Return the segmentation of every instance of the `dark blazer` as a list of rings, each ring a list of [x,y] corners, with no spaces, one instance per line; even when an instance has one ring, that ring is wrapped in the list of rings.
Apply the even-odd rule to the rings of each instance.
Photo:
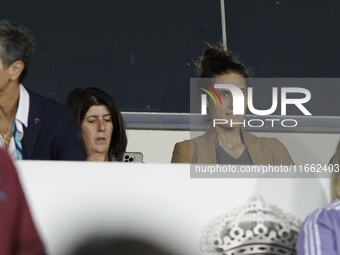
[[[85,160],[85,158],[74,126],[72,122],[72,115],[71,111],[57,102],[44,97],[27,90],[29,94],[30,104],[29,110],[28,127],[24,127],[24,136],[22,140],[23,159],[42,160]]]

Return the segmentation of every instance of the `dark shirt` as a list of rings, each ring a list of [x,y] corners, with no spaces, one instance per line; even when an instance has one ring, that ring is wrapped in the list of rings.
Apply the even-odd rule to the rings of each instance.
[[[228,154],[219,144],[215,143],[216,157],[216,163],[219,164],[241,164],[246,165],[253,164],[249,155],[247,148],[245,148],[241,156],[237,159]]]

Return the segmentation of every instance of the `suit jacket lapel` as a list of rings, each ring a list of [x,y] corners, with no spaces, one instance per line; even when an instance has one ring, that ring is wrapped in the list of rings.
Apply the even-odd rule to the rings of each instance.
[[[261,143],[259,138],[245,132],[241,128],[241,133],[244,139],[244,142],[248,150],[249,154],[250,157],[254,165],[259,165],[263,164],[272,163],[268,161],[267,152]]]
[[[31,159],[40,130],[42,126],[44,120],[44,116],[38,113],[43,109],[43,107],[39,101],[35,96],[33,93],[28,90],[30,97],[29,115],[28,122],[28,127],[24,129],[24,136],[22,141],[23,153],[23,158],[26,159]]]
[[[215,164],[216,162],[216,154],[214,138],[213,134],[213,130],[211,127],[200,139],[196,144],[197,148],[197,163],[204,164]]]

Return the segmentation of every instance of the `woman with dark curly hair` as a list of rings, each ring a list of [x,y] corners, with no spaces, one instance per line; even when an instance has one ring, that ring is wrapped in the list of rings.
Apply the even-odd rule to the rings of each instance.
[[[287,165],[294,164],[285,146],[277,138],[259,138],[254,135],[244,132],[241,126],[244,119],[244,115],[237,115],[233,113],[233,98],[231,93],[228,89],[222,88],[214,88],[221,99],[221,104],[214,104],[213,100],[209,96],[207,101],[208,113],[211,119],[227,119],[227,124],[211,126],[209,130],[203,135],[191,140],[187,140],[176,144],[173,152],[172,163],[188,163],[231,164],[257,164]],[[201,58],[196,64],[198,73],[201,78],[209,78],[213,79],[210,86],[217,83],[230,84],[236,86],[243,92],[244,98],[244,108],[247,109],[247,80],[250,76],[248,71],[230,51],[224,49],[223,45],[213,46],[205,50]],[[212,94],[218,103],[217,96]]]
[[[121,161],[127,145],[127,139],[124,120],[120,112],[120,110],[114,99],[104,92],[97,88],[77,88],[70,93],[65,102],[65,106],[71,109],[73,113],[73,121],[76,127],[79,139],[82,145],[83,151],[88,161]]]

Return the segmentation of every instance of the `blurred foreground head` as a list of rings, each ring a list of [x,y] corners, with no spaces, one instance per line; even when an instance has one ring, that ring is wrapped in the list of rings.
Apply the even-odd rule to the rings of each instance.
[[[96,237],[89,240],[84,243],[78,247],[72,255],[173,255],[173,253],[170,253],[164,249],[153,245],[147,242],[140,240],[125,238]]]

